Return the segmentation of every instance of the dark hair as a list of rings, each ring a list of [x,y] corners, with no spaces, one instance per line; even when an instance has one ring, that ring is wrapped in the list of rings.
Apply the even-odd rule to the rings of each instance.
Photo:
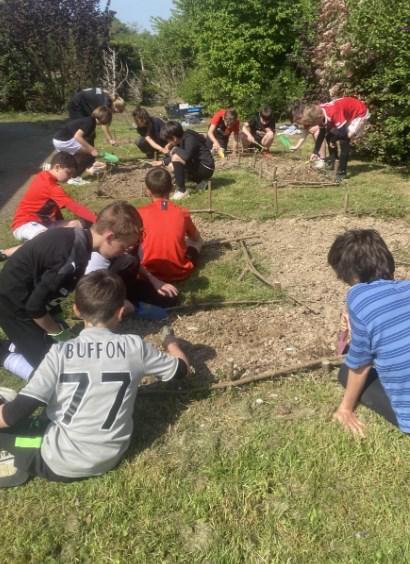
[[[127,202],[123,201],[118,201],[108,205],[99,212],[97,216],[96,221],[93,227],[97,233],[101,235],[103,232],[108,230],[112,231],[116,239],[126,239],[136,234],[140,234],[142,230],[142,220],[136,208]]]
[[[141,107],[136,107],[132,114],[135,121],[138,122],[136,121],[142,122],[143,126],[147,126],[148,125],[150,121],[150,117],[151,117],[147,110]]]
[[[267,121],[272,118],[273,112],[272,113],[272,108],[269,106],[263,106],[260,110],[260,116],[266,121]]]
[[[238,113],[236,109],[232,108],[229,108],[225,110],[224,115],[224,119],[227,120],[236,121],[238,118]]]
[[[83,319],[93,324],[107,322],[114,316],[115,312],[123,306],[126,295],[126,291],[123,281],[118,275],[107,270],[97,270],[81,278],[78,283],[75,292],[75,303]]]
[[[57,152],[52,158],[50,162],[50,168],[52,168],[56,165],[59,165],[64,168],[70,169],[74,175],[77,174],[77,162],[74,156],[66,152]]]
[[[176,121],[167,121],[161,129],[160,135],[163,140],[168,141],[172,140],[174,137],[179,139],[183,137],[184,131],[182,125]]]
[[[381,279],[389,280],[393,279],[395,269],[394,258],[380,235],[376,230],[370,229],[355,229],[347,231],[336,238],[329,251],[328,256],[328,263],[334,270],[338,278],[351,285],[357,281],[365,283]]]
[[[169,195],[172,190],[172,178],[170,173],[164,168],[160,166],[158,166],[149,170],[145,178],[145,182],[147,187],[154,196],[160,197],[164,197]]]

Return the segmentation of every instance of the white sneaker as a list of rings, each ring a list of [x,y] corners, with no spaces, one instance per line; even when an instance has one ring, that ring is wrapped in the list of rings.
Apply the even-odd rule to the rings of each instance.
[[[208,186],[208,180],[202,180],[196,185],[196,189],[199,190],[206,190]]]
[[[4,387],[0,387],[0,404],[12,401],[16,398],[17,394],[18,393],[14,390],[9,388]]]
[[[67,183],[73,185],[85,185],[90,183],[90,181],[85,180],[80,177],[75,177],[70,179],[69,179]]]
[[[10,477],[16,474],[17,470],[14,464],[14,459],[15,461],[14,455],[5,450],[0,450],[0,478],[5,478]]]
[[[181,192],[183,191],[178,190],[177,189],[171,197],[171,200],[181,200],[190,196],[188,191]]]
[[[41,167],[42,170],[45,171],[49,171],[51,168],[51,163],[47,162],[44,162]]]

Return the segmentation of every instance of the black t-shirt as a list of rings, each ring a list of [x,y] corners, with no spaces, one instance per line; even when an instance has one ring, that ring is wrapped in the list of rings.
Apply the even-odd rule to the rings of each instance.
[[[112,107],[112,99],[108,92],[100,88],[88,88],[80,91],[75,94],[70,101],[68,107],[70,119],[77,119],[83,117],[89,117],[96,108],[100,106],[106,106],[110,108]]]
[[[184,133],[180,145],[179,144],[180,149],[179,153],[188,165],[199,163],[208,168],[214,170],[214,160],[210,151],[206,144],[206,140],[204,136],[192,130],[187,129]]]
[[[54,136],[55,139],[62,141],[67,141],[73,138],[76,132],[81,129],[84,133],[84,137],[88,138],[94,133],[96,126],[96,122],[95,118],[91,117],[85,117],[68,121],[65,125],[58,130]]]
[[[53,228],[40,234],[20,247],[9,259],[0,273],[0,305],[4,299],[8,306],[20,317],[31,319],[42,317],[51,307],[56,305],[74,289],[79,279],[84,273],[92,252],[92,239],[91,234],[88,230],[69,228]]]
[[[253,136],[257,136],[262,137],[266,134],[268,128],[274,132],[275,132],[275,120],[271,117],[267,123],[261,123],[261,119],[259,114],[250,118],[247,123],[251,132]]]
[[[161,130],[164,125],[164,121],[157,117],[151,117],[149,125],[146,127],[137,127],[137,132],[143,137],[149,136],[152,139],[157,143],[164,146],[165,142],[160,137]]]

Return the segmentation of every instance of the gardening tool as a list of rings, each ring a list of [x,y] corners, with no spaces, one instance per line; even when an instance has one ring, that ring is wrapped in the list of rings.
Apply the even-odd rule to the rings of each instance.
[[[120,161],[119,157],[115,155],[105,151],[103,151],[97,156],[99,156],[108,162],[112,164],[118,164]]]
[[[291,144],[289,140],[285,135],[281,134],[276,136],[279,141],[286,149],[290,150]]]
[[[219,158],[224,159],[225,157],[225,152],[223,148],[219,148],[221,149],[218,149],[217,154]]]

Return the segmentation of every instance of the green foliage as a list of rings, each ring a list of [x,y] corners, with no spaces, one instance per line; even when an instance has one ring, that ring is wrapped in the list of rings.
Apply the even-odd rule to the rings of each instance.
[[[410,154],[410,34],[406,28],[410,21],[410,4],[405,0],[397,0],[392,10],[392,3],[387,0],[371,0],[364,2],[349,1],[349,17],[347,31],[354,49],[351,57],[348,61],[350,74],[349,81],[353,92],[357,93],[370,105],[372,128],[367,137],[367,149],[373,154],[393,162],[408,162]]]
[[[284,110],[289,100],[300,95],[304,81],[297,75],[288,59],[295,43],[294,30],[301,6],[300,2],[290,3],[286,0],[279,0],[272,4],[257,0],[240,3],[229,0],[206,0],[201,2],[181,1],[177,3],[179,11],[174,17],[189,23],[195,51],[195,68],[188,76],[180,89],[183,94],[192,96],[191,101],[198,101],[200,97],[210,110],[225,106],[234,106],[245,113],[254,111],[262,103],[271,103],[278,113]]]
[[[38,0],[34,2],[27,0],[4,0],[0,5],[0,63],[3,77],[0,102],[4,108],[25,109],[47,111],[63,108],[69,95],[81,86],[98,83],[102,68],[101,50],[107,45],[109,27],[113,13],[108,10],[100,11],[99,0]]]

